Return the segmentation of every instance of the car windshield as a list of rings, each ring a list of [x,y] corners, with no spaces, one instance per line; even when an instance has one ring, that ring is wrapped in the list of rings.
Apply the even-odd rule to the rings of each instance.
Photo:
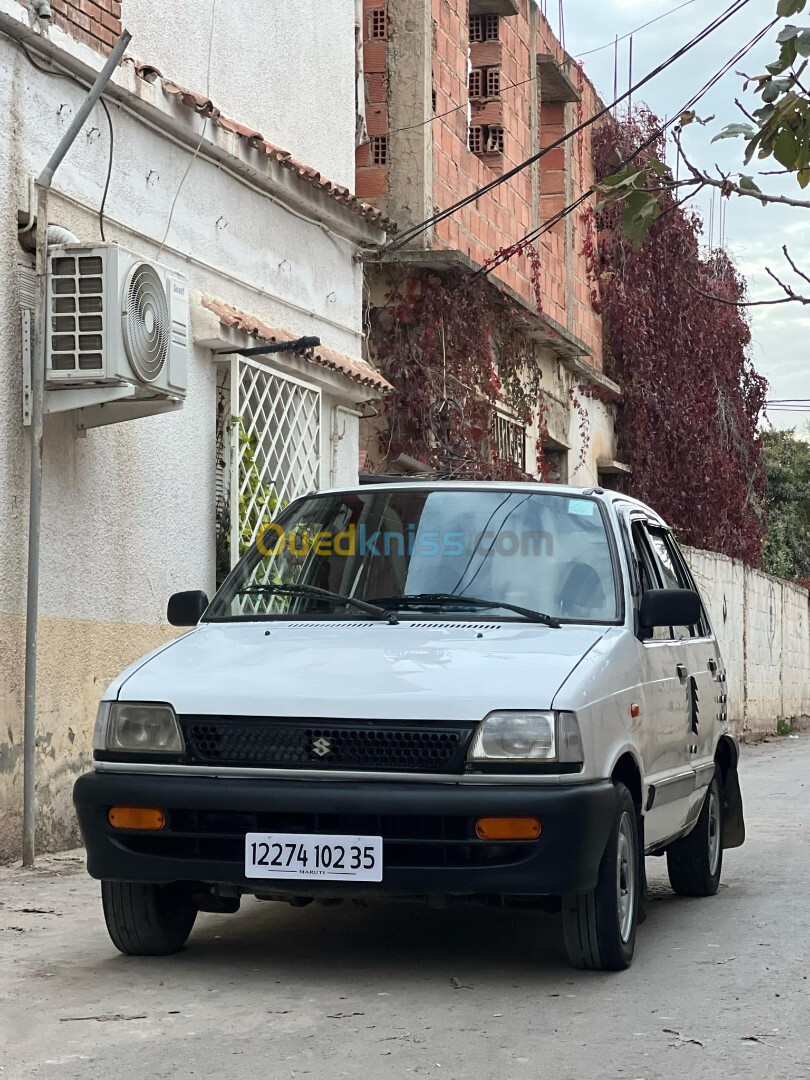
[[[404,486],[308,496],[290,506],[236,565],[211,604],[206,619],[333,618],[369,619],[360,604],[348,605],[344,598],[397,611],[400,620],[414,617],[434,619],[518,619],[522,616],[498,605],[509,604],[565,622],[609,622],[617,620],[617,588],[608,536],[598,500],[585,496],[504,489],[421,489]]]

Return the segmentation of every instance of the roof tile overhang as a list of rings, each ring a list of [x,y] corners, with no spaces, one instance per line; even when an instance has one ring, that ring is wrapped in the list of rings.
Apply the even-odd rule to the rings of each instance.
[[[295,174],[300,180],[316,188],[361,217],[371,224],[387,232],[395,232],[396,224],[375,207],[354,196],[349,189],[331,182],[315,169],[298,161],[288,152],[271,143],[259,132],[223,115],[218,107],[207,97],[189,89],[182,87],[168,79],[153,65],[135,62],[134,67],[137,76],[150,83],[159,81],[165,93],[209,120],[215,125],[244,139],[251,148],[264,153],[282,167]]]
[[[383,376],[363,360],[354,359],[328,348],[320,347],[296,353],[314,365],[329,369],[382,394],[392,391],[393,387]],[[271,327],[260,319],[216,298],[205,296],[202,300],[203,306],[215,314],[224,326],[235,329],[265,343],[295,341],[298,336],[279,328]]]

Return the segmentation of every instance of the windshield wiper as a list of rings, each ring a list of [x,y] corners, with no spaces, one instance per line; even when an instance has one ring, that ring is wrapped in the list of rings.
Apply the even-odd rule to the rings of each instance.
[[[398,620],[395,613],[373,603],[368,603],[346,595],[319,588],[314,586],[301,584],[268,584],[250,586],[239,590],[238,595],[270,595],[295,597],[314,598],[330,601],[336,605],[341,604],[354,607],[368,614],[380,619],[385,618],[392,624],[398,624]]]
[[[465,607],[494,610],[503,609],[516,613],[531,621],[540,623],[553,628],[560,628],[562,624],[556,618],[542,612],[505,602],[448,593],[425,593],[373,598],[374,602],[387,607],[399,609],[409,607],[437,607],[442,606]]]

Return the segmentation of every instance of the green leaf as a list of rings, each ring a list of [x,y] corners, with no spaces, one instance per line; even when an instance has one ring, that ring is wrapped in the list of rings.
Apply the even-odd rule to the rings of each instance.
[[[797,174],[798,181],[802,189],[807,188],[810,183],[810,168],[802,168]]]
[[[806,0],[779,0],[776,11],[777,16],[782,17],[790,17],[800,13],[805,7]]]
[[[798,144],[794,135],[789,129],[783,128],[776,139],[773,146],[773,154],[777,161],[787,169],[794,169],[796,166],[796,161],[798,153]]]
[[[810,57],[810,29],[805,29],[799,36],[796,41],[796,47],[799,54],[804,57]]]
[[[778,86],[773,82],[769,82],[764,85],[761,92],[762,97],[765,102],[771,103],[777,100],[781,92]]]
[[[762,192],[751,176],[741,175],[739,181],[739,186],[741,190],[752,191],[760,193]]]
[[[622,217],[622,228],[625,234],[636,249],[641,248],[651,226],[661,216],[661,210],[656,196],[652,193],[645,191],[636,191],[627,196]]]
[[[783,44],[792,40],[800,33],[802,28],[792,24],[788,24],[778,35],[776,39],[779,44]]]
[[[728,125],[712,139],[712,143],[725,139],[734,138],[742,136],[751,139],[756,135],[756,131],[751,125],[739,123]]]

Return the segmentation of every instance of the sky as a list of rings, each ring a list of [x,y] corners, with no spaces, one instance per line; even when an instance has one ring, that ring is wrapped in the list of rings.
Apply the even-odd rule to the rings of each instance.
[[[633,36],[633,79],[635,83],[727,8],[732,0],[695,0],[678,12],[679,0],[563,0],[565,46],[574,57],[609,43],[609,47],[581,58],[587,73],[606,102],[612,100],[615,68],[613,39],[668,11],[672,14]],[[792,276],[780,249],[786,243],[795,262],[810,275],[810,210],[775,206],[764,207],[750,197],[725,200],[725,245],[749,283],[749,300],[769,300],[784,295],[765,272],[767,265],[799,291],[810,296],[810,286]],[[673,116],[710,77],[775,16],[776,0],[749,0],[749,4],[709,37],[648,84],[639,95],[660,117]],[[796,303],[750,309],[753,336],[752,357],[757,368],[770,382],[769,399],[810,398],[810,308]],[[684,146],[694,164],[712,173],[716,164],[727,171],[741,171],[744,140],[728,140],[713,145],[710,140],[725,124],[745,120],[733,102],[736,96],[748,107],[756,107],[760,100],[751,93],[743,94],[743,79],[732,70],[696,107],[699,117],[717,117],[707,126],[692,125],[685,131]],[[778,54],[775,27],[736,67],[748,74],[759,74]],[[810,200],[810,188],[804,194],[793,177],[756,177],[763,189]],[[810,414],[799,415],[770,411],[768,418],[774,426],[806,428]],[[619,93],[629,86],[629,41],[619,43]],[[704,219],[706,244],[712,197],[709,192],[694,200]],[[554,29],[558,29],[559,0],[540,0]],[[719,192],[715,197],[714,245],[719,242]],[[744,171],[779,168],[771,159],[762,163],[755,161]]]

